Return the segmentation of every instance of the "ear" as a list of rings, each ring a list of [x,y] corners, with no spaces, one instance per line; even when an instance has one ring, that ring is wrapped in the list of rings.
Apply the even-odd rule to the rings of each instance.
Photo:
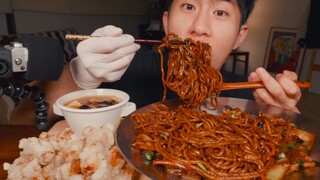
[[[246,37],[248,32],[248,26],[246,25],[242,25],[239,32],[233,48],[233,50],[237,49],[242,43]]]
[[[163,28],[166,34],[168,33],[168,29],[167,31],[168,27],[168,17],[169,19],[168,15],[168,11],[164,11],[163,14],[162,20],[163,24]]]

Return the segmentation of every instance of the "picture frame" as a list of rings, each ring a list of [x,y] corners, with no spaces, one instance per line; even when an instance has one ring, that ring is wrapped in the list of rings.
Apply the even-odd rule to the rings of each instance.
[[[297,37],[297,29],[282,28],[276,27],[271,27],[270,30],[267,44],[265,57],[264,62],[264,67],[268,72],[275,73],[281,73],[285,70],[289,70],[292,71],[297,72],[298,67],[300,62],[299,63],[300,55],[300,47],[297,42],[298,42]]]

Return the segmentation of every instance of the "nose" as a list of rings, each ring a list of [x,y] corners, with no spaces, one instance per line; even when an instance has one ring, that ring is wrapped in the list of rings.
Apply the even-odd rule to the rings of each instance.
[[[201,11],[196,14],[191,27],[191,34],[194,36],[209,36],[211,35],[210,20],[210,16],[207,12],[203,11]]]

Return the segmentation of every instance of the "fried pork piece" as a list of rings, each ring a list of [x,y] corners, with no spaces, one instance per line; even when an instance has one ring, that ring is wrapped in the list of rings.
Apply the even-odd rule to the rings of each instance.
[[[123,179],[123,180],[127,179],[131,179],[135,171],[123,158],[120,153],[120,152],[116,146],[114,146],[109,150],[108,160],[108,164],[110,164],[113,168],[110,173],[115,177],[113,178],[119,180]]]
[[[122,157],[119,151],[114,144],[113,126],[109,125],[106,125],[98,129],[94,129],[93,127],[88,127],[83,131],[84,140],[79,139],[69,128],[66,129],[57,134],[52,134],[44,132],[40,134],[39,138],[34,137],[21,139],[19,145],[22,150],[19,157],[11,164],[5,162],[3,166],[8,173],[7,180],[16,179],[35,179],[39,180],[44,179],[70,179],[75,180],[90,179],[94,180],[125,179],[132,179],[134,171]]]
[[[24,149],[20,153],[20,157],[14,160],[13,164],[4,163],[3,168],[8,171],[8,179],[24,179],[22,178],[31,179],[44,179],[41,170],[42,172],[41,166],[44,166],[50,163],[54,159],[55,153],[54,147],[46,141],[39,141],[39,139],[35,137],[27,138],[29,139],[24,138],[19,141],[19,148]]]
[[[131,175],[123,171],[122,168],[124,167],[125,163],[124,159],[120,156],[114,156],[114,137],[112,132],[114,127],[106,125],[99,129],[95,131],[90,130],[86,130],[84,134],[86,138],[85,140],[86,144],[83,150],[79,155],[80,159],[80,164],[81,172],[88,177],[90,177],[93,179],[117,179],[125,177],[126,179],[130,179]],[[111,158],[118,163],[110,163]],[[117,175],[122,174],[119,176]]]
[[[33,159],[37,159],[40,165],[46,165],[50,163],[54,157],[55,155],[55,151],[54,147],[50,142],[46,141],[39,141],[39,139],[34,137],[32,138],[24,139],[20,140],[19,144],[19,148],[23,149],[24,150],[20,153],[22,154],[29,155],[33,157]]]
[[[84,146],[84,142],[73,133],[71,129],[68,128],[58,134],[55,142],[54,143],[55,148],[57,151],[58,149],[57,154],[63,158],[66,163],[70,163],[71,162],[78,157]]]

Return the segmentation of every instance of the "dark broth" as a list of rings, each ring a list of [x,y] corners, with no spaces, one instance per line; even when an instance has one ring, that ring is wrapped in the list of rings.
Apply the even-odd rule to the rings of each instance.
[[[78,99],[73,100],[66,103],[63,105],[65,106],[76,109],[94,109],[106,107],[114,105],[119,103],[122,100],[114,96],[109,96],[101,95],[99,96],[90,96],[82,97]]]

